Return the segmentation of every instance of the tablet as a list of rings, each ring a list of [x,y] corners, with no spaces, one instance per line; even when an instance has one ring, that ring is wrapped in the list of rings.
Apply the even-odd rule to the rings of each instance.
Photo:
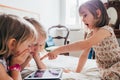
[[[63,70],[59,68],[51,68],[51,69],[37,70],[30,74],[26,77],[25,78],[24,80],[60,80],[61,79]]]

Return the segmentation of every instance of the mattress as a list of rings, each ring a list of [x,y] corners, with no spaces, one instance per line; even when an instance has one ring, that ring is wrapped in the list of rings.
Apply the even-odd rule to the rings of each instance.
[[[62,68],[71,70],[71,72],[67,73],[63,73],[62,78],[61,80],[100,80],[99,68],[98,70],[97,66],[96,61],[92,59],[88,59],[83,69],[80,73],[76,73],[75,70],[76,70],[79,58],[77,57],[70,56],[58,55],[58,56],[57,58],[53,60],[48,60],[50,59],[46,58],[42,60],[43,62],[47,67],[48,68]],[[35,71],[33,70],[37,70],[37,68],[34,60],[32,59],[30,62],[30,66],[25,68]]]

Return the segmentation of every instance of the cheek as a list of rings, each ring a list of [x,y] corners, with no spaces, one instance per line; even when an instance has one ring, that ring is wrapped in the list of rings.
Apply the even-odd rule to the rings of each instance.
[[[44,49],[44,45],[39,47],[39,51],[45,50]]]
[[[27,49],[29,49],[27,45],[20,45],[16,50],[16,54],[18,54],[22,52]]]
[[[42,47],[40,46],[38,50],[38,51],[42,51]]]

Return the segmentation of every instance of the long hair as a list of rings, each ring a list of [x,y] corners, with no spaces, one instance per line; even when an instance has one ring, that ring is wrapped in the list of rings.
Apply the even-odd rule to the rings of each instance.
[[[24,17],[24,19],[31,23],[36,29],[38,33],[38,35],[43,37],[46,38],[47,37],[46,32],[42,25],[41,25],[39,21],[33,18]]]
[[[18,17],[18,16],[7,14],[1,14],[0,17],[0,55],[7,55],[7,56],[11,55],[11,52],[8,47],[8,41],[13,38],[14,39],[16,39],[16,45],[19,46],[19,44],[20,44],[29,39],[31,40],[35,40],[37,37],[37,33],[34,27],[26,21],[23,19]]]
[[[31,23],[36,29],[38,33],[39,39],[42,39],[40,38],[45,39],[46,39],[47,35],[46,36],[46,32],[43,27],[38,20],[36,20],[33,18],[24,17],[24,19]],[[42,43],[39,44],[41,45],[37,44],[40,46],[38,51],[40,51],[44,49],[45,45],[45,43],[40,44]],[[38,43],[38,42],[37,41],[37,43]]]
[[[82,9],[83,7],[87,8],[94,17],[96,20],[95,26],[98,27],[102,27],[106,25],[108,25],[109,21],[109,18],[106,10],[103,3],[99,0],[90,0],[86,2],[79,7],[79,13],[81,14],[83,10]],[[95,11],[99,9],[101,12],[101,16],[98,18],[97,16],[97,12]]]

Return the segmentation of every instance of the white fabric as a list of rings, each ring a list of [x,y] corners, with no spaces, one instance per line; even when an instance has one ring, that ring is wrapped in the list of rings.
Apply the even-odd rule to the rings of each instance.
[[[98,69],[96,63],[96,61],[91,59],[88,59],[84,67],[84,68],[81,73],[69,72],[71,73],[63,73],[62,78],[62,80],[82,80],[80,79],[85,80],[100,80]],[[78,57],[66,56],[62,55],[58,55],[57,59],[52,60],[48,60],[48,58],[45,58],[43,61],[43,62],[47,67],[48,68],[57,68],[55,67],[59,68],[62,68],[69,69],[73,71],[75,71],[76,68],[78,63],[79,58]],[[36,67],[36,65],[34,61],[35,60],[31,60],[30,62],[30,66],[29,69],[34,70],[38,69]]]

